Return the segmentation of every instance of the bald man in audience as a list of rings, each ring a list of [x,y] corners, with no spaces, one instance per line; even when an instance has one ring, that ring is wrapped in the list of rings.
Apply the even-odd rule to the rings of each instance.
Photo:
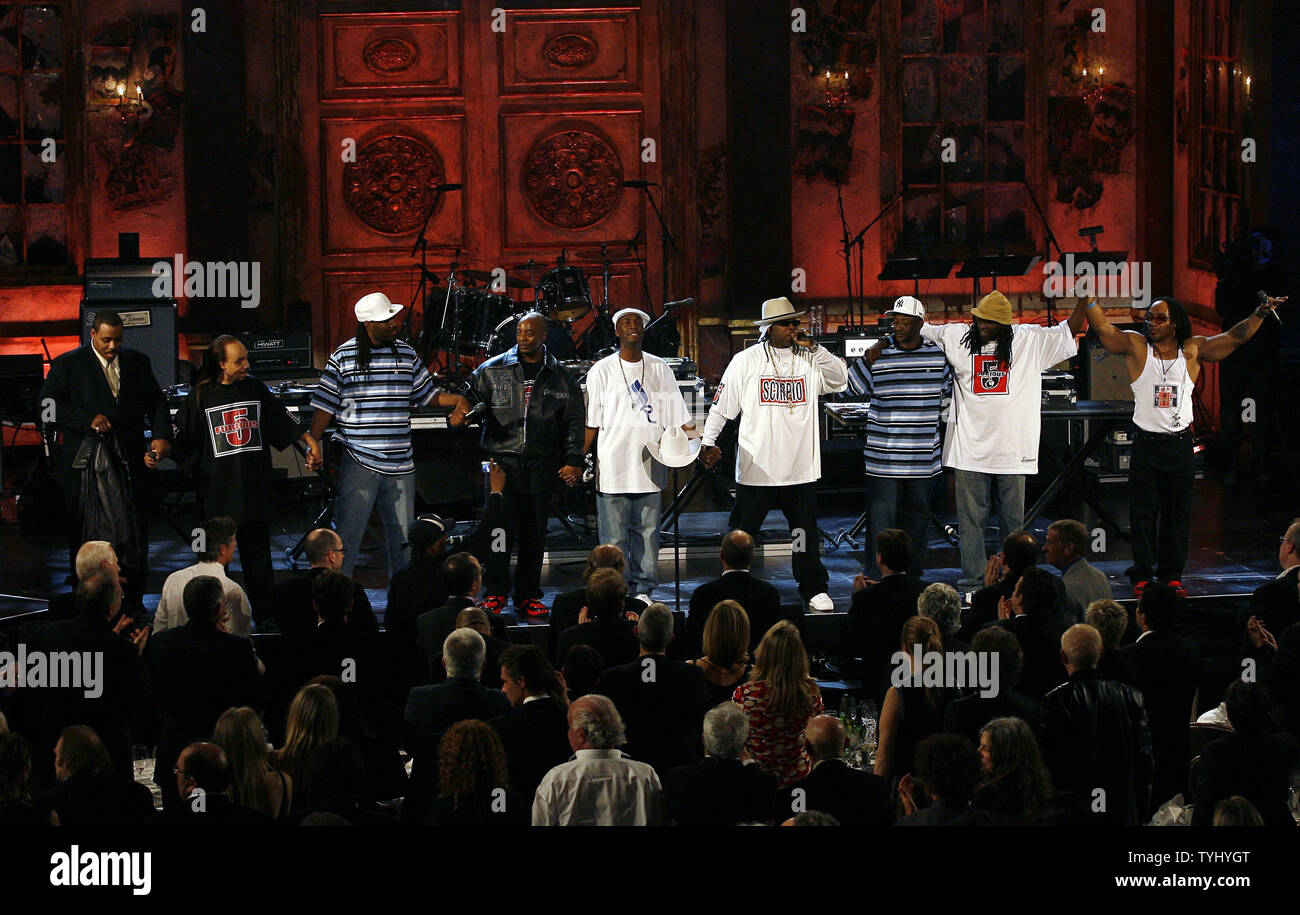
[[[231,774],[228,759],[223,749],[215,743],[199,741],[187,745],[177,759],[175,781],[181,801],[156,817],[151,825],[169,828],[211,827],[215,828],[246,827],[264,828],[275,825],[271,818],[260,812],[238,806],[229,797]]]
[[[813,766],[810,775],[776,792],[771,818],[777,822],[806,811],[818,811],[833,816],[842,826],[890,826],[895,820],[888,782],[876,774],[850,768],[843,759],[847,738],[843,723],[837,717],[821,715],[811,719],[805,728],[804,738]]]
[[[1116,826],[1139,826],[1148,807],[1154,767],[1150,732],[1141,695],[1131,687],[1100,675],[1096,669],[1103,652],[1102,637],[1094,627],[1076,623],[1061,636],[1061,658],[1070,679],[1045,695],[1045,759],[1057,790],[1071,792],[1087,810],[1089,825]]]
[[[342,540],[336,532],[326,527],[310,531],[304,542],[304,552],[311,567],[276,586],[275,622],[281,632],[288,635],[304,635],[316,628],[317,616],[312,603],[312,583],[316,577],[328,570],[340,571],[344,563],[344,549]],[[379,626],[365,589],[354,581],[354,597],[347,624],[351,628],[377,633]]]
[[[684,640],[686,648],[693,658],[702,654],[702,641],[705,624],[712,609],[723,600],[735,600],[745,611],[750,623],[750,651],[751,655],[764,634],[776,623],[784,618],[779,594],[773,585],[757,578],[750,571],[755,552],[755,543],[751,534],[735,529],[723,537],[720,553],[722,572],[720,577],[699,586],[692,595]],[[800,614],[804,604],[800,600]]]

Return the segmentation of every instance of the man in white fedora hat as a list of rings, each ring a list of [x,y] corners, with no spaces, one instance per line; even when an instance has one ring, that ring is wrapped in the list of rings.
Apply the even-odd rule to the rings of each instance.
[[[954,391],[942,464],[954,468],[962,573],[959,589],[982,587],[988,579],[1001,577],[994,558],[986,563],[984,537],[992,490],[996,485],[1000,520],[999,540],[1023,527],[1025,475],[1036,474],[1041,421],[1041,375],[1047,368],[1077,354],[1076,336],[1084,329],[1085,311],[1078,303],[1067,321],[1052,327],[1013,322],[1011,302],[997,289],[982,298],[972,312],[973,324],[923,325],[920,335],[938,345],[945,354],[954,373]]]
[[[865,567],[869,578],[880,578],[875,547],[877,534],[888,529],[902,529],[910,536],[913,547],[913,562],[908,571],[916,581],[924,570],[930,513],[930,497],[934,479],[942,473],[940,415],[943,398],[951,392],[952,376],[945,354],[936,344],[921,337],[920,331],[925,322],[925,307],[919,299],[907,295],[897,298],[886,314],[892,318],[892,335],[879,340],[850,366],[849,384],[854,393],[869,399],[867,432],[864,443],[868,529]]]
[[[627,558],[628,592],[649,604],[658,581],[657,564],[662,491],[667,479],[667,468],[689,465],[698,453],[698,439],[689,442],[685,432],[695,428],[672,371],[664,360],[642,350],[644,329],[651,317],[639,308],[622,308],[612,316],[620,349],[596,363],[586,376],[587,402],[584,453],[596,446],[598,536],[601,543],[617,544]]]
[[[816,506],[816,483],[820,476],[819,396],[845,390],[848,376],[846,363],[798,332],[802,314],[783,296],[762,303],[761,342],[734,356],[722,377],[704,429],[702,459],[712,468],[723,456],[716,443],[726,421],[740,416],[736,470],[737,492],[729,526],[756,536],[769,510],[779,507],[791,527],[793,567],[800,594],[812,611],[825,612],[834,609],[827,591],[829,576],[821,561]]]
[[[342,572],[351,575],[372,510],[377,506],[386,537],[389,580],[409,560],[406,532],[415,516],[414,467],[410,428],[410,409],[432,402],[452,409],[450,424],[460,426],[471,407],[465,397],[436,390],[434,382],[413,347],[398,338],[402,305],[393,303],[383,292],[373,292],[361,297],[353,307],[357,322],[355,336],[342,344],[330,355],[313,398],[312,438],[319,442],[330,422],[336,422],[335,439],[342,445],[334,525],[343,543]]]

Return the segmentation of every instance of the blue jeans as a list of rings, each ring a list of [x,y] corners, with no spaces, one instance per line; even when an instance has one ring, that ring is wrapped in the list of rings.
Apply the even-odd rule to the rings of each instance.
[[[359,464],[345,447],[341,457],[334,523],[345,550],[341,571],[350,576],[357,560],[363,537],[373,509],[377,508],[386,538],[389,581],[409,559],[409,546],[406,541],[407,530],[414,519],[414,472],[394,475],[378,473]]]
[[[660,512],[662,493],[619,494],[597,493],[598,533],[600,542],[616,544],[626,557],[629,594],[650,594],[658,584],[657,568]]]
[[[928,544],[929,508],[930,494],[935,482],[935,477],[918,478],[884,477],[868,475],[866,479],[866,495],[868,507],[868,525],[864,567],[871,578],[878,579],[881,573],[876,564],[877,549],[875,536],[883,530],[895,528],[904,530],[912,540],[913,562],[910,570],[914,580],[919,579],[924,570]]]
[[[962,571],[959,590],[982,587],[987,559],[985,552],[985,524],[990,512],[990,490],[996,485],[999,510],[999,544],[1010,533],[1023,527],[1025,480],[1024,475],[998,474],[956,470],[955,490]]]

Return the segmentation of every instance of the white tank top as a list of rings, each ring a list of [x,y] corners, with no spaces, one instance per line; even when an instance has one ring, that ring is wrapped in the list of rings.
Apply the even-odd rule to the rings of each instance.
[[[1134,421],[1139,428],[1150,432],[1165,433],[1181,432],[1190,426],[1193,418],[1193,398],[1194,382],[1189,376],[1186,359],[1181,348],[1172,361],[1160,360],[1149,342],[1147,356],[1141,375],[1131,385],[1135,400]]]

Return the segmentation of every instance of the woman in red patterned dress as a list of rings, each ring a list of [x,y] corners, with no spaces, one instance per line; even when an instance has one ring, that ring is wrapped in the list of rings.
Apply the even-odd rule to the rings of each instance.
[[[797,628],[787,620],[771,626],[756,649],[756,660],[748,682],[736,688],[732,698],[749,716],[750,731],[746,749],[758,766],[777,775],[783,787],[806,776],[812,767],[804,745],[803,732],[809,719],[822,713],[824,708],[819,689],[809,674],[808,657]]]

